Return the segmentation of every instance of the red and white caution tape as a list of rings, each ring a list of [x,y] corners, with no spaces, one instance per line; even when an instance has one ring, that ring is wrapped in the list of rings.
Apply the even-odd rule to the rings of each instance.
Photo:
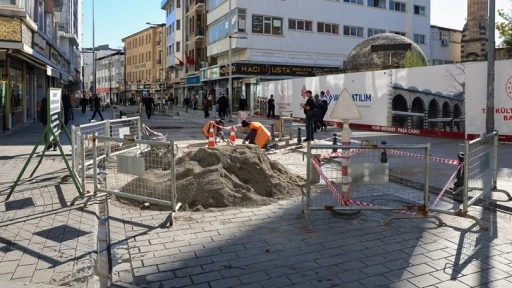
[[[324,174],[319,165],[319,161],[321,161],[317,158],[310,159],[312,164],[326,184],[327,187],[331,192],[335,198],[342,206],[346,206],[343,201],[342,196],[337,190],[332,183],[325,174]]]
[[[437,204],[441,198],[444,194],[450,184],[456,175],[459,168],[460,168],[464,165],[462,164],[460,164],[456,170],[447,182],[430,207],[430,208],[434,208]]]
[[[386,150],[389,154],[393,154],[395,155],[409,157],[419,159],[425,159],[425,156],[420,154],[416,154],[408,152],[399,151],[391,149],[386,149]],[[430,159],[435,162],[438,162],[453,165],[459,165],[459,161],[457,160],[448,159],[437,157],[435,157],[431,156]]]

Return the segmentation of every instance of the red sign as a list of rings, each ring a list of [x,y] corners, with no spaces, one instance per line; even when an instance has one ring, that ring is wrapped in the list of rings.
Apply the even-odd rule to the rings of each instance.
[[[109,93],[109,88],[96,88],[96,93]]]

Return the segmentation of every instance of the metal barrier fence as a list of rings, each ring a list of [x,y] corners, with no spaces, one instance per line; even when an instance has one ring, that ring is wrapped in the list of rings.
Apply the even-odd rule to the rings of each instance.
[[[487,198],[493,192],[500,192],[505,193],[509,200],[512,200],[512,196],[507,191],[501,190],[497,190],[497,170],[498,144],[499,136],[496,131],[471,141],[465,141],[464,148],[464,153],[465,159],[462,165],[464,181],[463,179],[463,188],[456,191],[455,198],[461,198],[462,208],[457,207],[453,210],[432,209],[432,211],[470,218],[474,220],[482,229],[487,229],[482,221],[477,217],[469,214],[469,207],[478,201]]]
[[[90,170],[92,168],[93,160],[93,154],[92,143],[89,139],[93,136],[106,136],[122,138],[126,135],[130,135],[136,139],[140,139],[141,135],[141,122],[139,117],[132,117],[113,120],[108,120],[90,123],[78,126],[72,126],[72,168],[80,183],[83,193],[85,193],[87,179],[92,177]],[[107,149],[98,151],[98,157],[105,157],[107,151],[116,152],[120,147],[114,147],[114,151],[112,151],[112,147],[107,147]],[[123,149],[133,148],[133,145],[124,147],[121,148]]]
[[[427,217],[436,219],[440,225],[444,222],[438,217],[428,214],[429,201],[430,145],[374,145],[370,146],[352,145],[325,145],[307,143],[307,185],[305,214],[311,227],[310,210],[331,210],[335,212],[348,212],[356,210],[389,210],[399,213],[386,220],[385,224],[394,219],[403,218],[423,218]]]
[[[182,204],[177,204],[175,159],[178,151],[173,142],[166,142],[134,139],[130,140],[119,138],[99,136],[93,136],[93,161],[94,191],[113,195],[124,198],[171,207],[171,212],[163,225],[173,225],[173,216]],[[103,151],[108,151],[103,159],[97,155]],[[119,152],[111,153],[113,147],[120,147]],[[126,146],[136,147],[132,149],[121,149]]]

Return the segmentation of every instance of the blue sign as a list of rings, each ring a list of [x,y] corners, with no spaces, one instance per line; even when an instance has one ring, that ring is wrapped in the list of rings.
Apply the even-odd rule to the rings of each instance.
[[[192,76],[194,77],[189,77],[185,79],[185,85],[189,86],[196,85],[200,85],[200,76]]]

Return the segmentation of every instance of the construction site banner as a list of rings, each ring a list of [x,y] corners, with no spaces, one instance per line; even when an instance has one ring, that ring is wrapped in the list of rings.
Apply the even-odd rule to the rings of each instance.
[[[486,74],[487,62],[473,62],[415,68],[386,70],[312,77],[266,82],[262,83],[258,97],[268,98],[272,93],[276,100],[276,115],[282,110],[292,111],[295,118],[305,118],[300,104],[306,101],[306,91],[311,90],[314,96],[324,90],[329,108],[325,116],[326,121],[337,122],[329,117],[333,106],[339,99],[342,90],[346,87],[361,112],[363,119],[352,121],[352,125],[357,128],[408,134],[458,138],[472,138],[485,132],[485,116],[487,79]],[[501,140],[512,141],[512,78],[512,60],[496,61],[495,100],[495,127],[499,132]]]

